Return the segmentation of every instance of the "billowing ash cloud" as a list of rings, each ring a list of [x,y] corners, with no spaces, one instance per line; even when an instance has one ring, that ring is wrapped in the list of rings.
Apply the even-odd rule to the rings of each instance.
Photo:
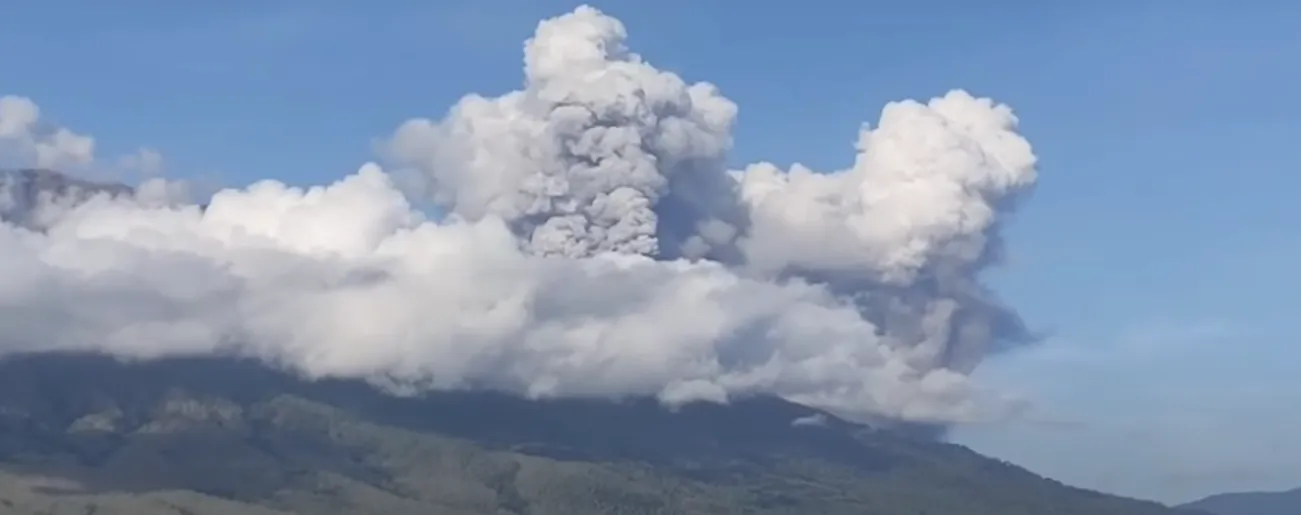
[[[411,120],[400,126],[382,149],[392,174],[371,163],[334,184],[298,190],[271,180],[218,192],[202,208],[184,203],[161,181],[130,195],[82,195],[37,224],[5,223],[0,238],[0,351],[98,350],[133,358],[230,353],[257,357],[308,375],[364,378],[398,390],[491,388],[537,397],[655,395],[669,403],[771,393],[864,420],[958,421],[997,415],[1010,405],[967,378],[980,360],[1003,345],[1028,339],[1021,320],[982,286],[977,275],[1000,257],[999,218],[1036,181],[1035,158],[1008,107],[958,91],[926,102],[892,102],[859,137],[857,159],[850,169],[825,173],[757,164],[737,172],[724,165],[738,108],[713,87],[658,70],[625,47],[622,23],[584,6],[541,24],[525,46],[524,87],[501,97],[466,96],[441,120]],[[28,155],[46,141],[7,127],[33,126],[34,118],[5,114],[0,133]],[[411,204],[433,200],[440,216],[426,215]],[[36,111],[26,100],[10,100],[20,114]]]
[[[455,213],[473,221],[495,216],[507,222],[535,254],[583,257],[607,251],[673,257],[701,250],[685,248],[699,223],[708,223],[719,202],[729,202],[733,184],[722,163],[731,142],[730,129],[738,109],[709,83],[688,84],[676,75],[657,70],[624,47],[625,29],[619,21],[586,7],[572,13],[544,22],[525,46],[525,89],[497,98],[466,96],[443,121],[411,120],[398,129],[387,150],[394,161],[423,170],[427,192]]]

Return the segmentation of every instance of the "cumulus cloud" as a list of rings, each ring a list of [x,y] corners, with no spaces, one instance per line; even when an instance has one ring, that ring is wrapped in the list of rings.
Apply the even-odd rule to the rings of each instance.
[[[0,175],[0,220],[10,224],[36,229],[53,224],[64,210],[87,199],[94,194],[125,195],[132,193],[132,189],[122,185],[102,185],[87,179],[123,178],[133,176],[147,179],[140,187],[138,197],[156,200],[180,200],[187,197],[187,189],[183,182],[161,180],[163,164],[161,155],[153,149],[141,148],[134,153],[107,160],[96,155],[95,138],[56,125],[43,115],[38,105],[29,98],[13,95],[0,96],[0,169],[7,172]]]
[[[587,6],[541,23],[525,45],[523,88],[498,97],[466,96],[440,120],[416,119],[402,124],[383,145],[384,168],[372,162],[334,184],[302,189],[269,180],[216,193],[201,206],[183,202],[161,181],[133,191],[77,195],[39,223],[14,222],[25,211],[11,209],[0,237],[0,351],[96,350],[133,358],[224,353],[254,356],[313,377],[357,377],[401,390],[487,388],[534,396],[657,396],[668,403],[727,400],[738,395],[774,394],[864,420],[959,421],[990,416],[1008,408],[1007,400],[974,384],[967,374],[998,346],[1028,339],[1021,320],[980,284],[979,274],[1000,256],[999,219],[1036,180],[1035,158],[1009,107],[958,90],[927,102],[904,101],[886,105],[875,128],[863,128],[852,168],[824,173],[759,164],[733,171],[724,165],[738,108],[710,83],[693,83],[656,68],[625,46],[626,31],[619,21]],[[30,102],[5,109],[0,132],[26,149],[63,144],[30,131],[38,111]],[[412,207],[428,200],[438,207],[434,215]]]
[[[17,162],[29,161],[38,167],[45,168],[82,166],[92,161],[95,147],[93,138],[62,128],[49,129],[41,126],[41,112],[36,103],[27,98],[15,96],[2,96],[0,100],[0,146],[5,156]]]
[[[96,142],[94,138],[56,125],[43,116],[40,108],[32,99],[14,95],[0,96],[0,168],[32,167],[38,169],[52,169],[102,177],[119,177],[126,175],[153,177],[161,174],[163,167],[161,155],[155,149],[141,148],[132,153],[108,161],[96,155]]]

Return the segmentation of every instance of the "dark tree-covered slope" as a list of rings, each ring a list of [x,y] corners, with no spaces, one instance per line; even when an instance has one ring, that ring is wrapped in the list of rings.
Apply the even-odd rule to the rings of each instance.
[[[650,401],[528,401],[488,393],[445,393],[416,398],[395,398],[350,381],[305,382],[250,362],[224,359],[179,359],[126,364],[102,357],[41,355],[0,360],[0,514],[385,514],[740,514],[1019,515],[1174,515],[1174,509],[1069,487],[960,447],[851,424],[805,407],[770,398],[756,398],[727,405],[691,405],[671,412]]]

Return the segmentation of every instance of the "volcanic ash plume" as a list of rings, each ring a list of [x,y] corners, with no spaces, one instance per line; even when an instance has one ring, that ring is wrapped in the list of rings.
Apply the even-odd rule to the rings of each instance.
[[[541,23],[524,48],[524,86],[501,97],[466,96],[441,120],[415,119],[402,124],[385,145],[384,157],[399,175],[369,164],[334,184],[300,190],[271,180],[217,193],[200,209],[159,193],[167,187],[154,182],[149,193],[83,195],[41,225],[6,223],[0,231],[0,323],[0,351],[98,350],[135,358],[222,352],[256,357],[313,376],[357,377],[405,391],[476,388],[503,390],[534,397],[655,395],[668,403],[727,400],[738,395],[773,394],[864,420],[957,421],[997,415],[1008,407],[1003,398],[981,389],[967,377],[985,355],[1028,338],[1020,319],[981,285],[977,275],[1000,257],[999,219],[1036,180],[1035,158],[1008,107],[957,90],[925,103],[906,101],[887,105],[875,127],[862,130],[853,167],[829,173],[759,164],[735,172],[724,165],[737,108],[714,87],[658,70],[626,47],[623,24],[587,6]],[[34,140],[25,136],[5,140],[31,156]],[[432,218],[411,206],[432,199],[441,215]]]
[[[609,251],[656,256],[681,254],[683,241],[716,208],[712,203],[727,202],[733,185],[723,166],[737,107],[708,83],[688,84],[675,75],[657,70],[624,47],[625,29],[619,21],[586,7],[542,23],[525,46],[525,89],[496,98],[467,95],[443,121],[411,120],[398,129],[389,146],[391,158],[424,171],[430,193],[455,213],[472,220],[493,216],[505,220],[535,254],[583,257]]]

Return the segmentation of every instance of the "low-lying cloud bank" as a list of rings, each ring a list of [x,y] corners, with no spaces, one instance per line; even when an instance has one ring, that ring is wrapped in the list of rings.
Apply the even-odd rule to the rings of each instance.
[[[625,47],[624,25],[590,7],[542,22],[525,46],[524,87],[501,97],[466,96],[441,120],[414,119],[401,125],[382,148],[386,171],[374,163],[333,184],[299,190],[271,180],[219,192],[199,205],[185,200],[175,184],[151,179],[127,195],[69,195],[77,187],[32,187],[42,174],[8,174],[0,190],[0,353],[91,350],[132,358],[229,353],[258,357],[312,376],[359,377],[401,389],[493,388],[534,396],[655,395],[671,403],[765,393],[860,418],[939,422],[970,420],[1006,413],[1008,400],[974,385],[967,375],[990,353],[1029,338],[1020,318],[982,286],[978,275],[1000,257],[999,219],[1036,180],[1035,157],[1009,107],[958,90],[928,101],[891,102],[859,136],[854,166],[826,173],[759,163],[738,171],[724,166],[738,107],[713,87],[658,70]],[[43,167],[83,167],[95,161],[93,139],[43,125],[32,101],[8,96],[0,102],[0,145],[8,161]],[[412,200],[433,201],[445,216],[433,218],[412,207]]]

